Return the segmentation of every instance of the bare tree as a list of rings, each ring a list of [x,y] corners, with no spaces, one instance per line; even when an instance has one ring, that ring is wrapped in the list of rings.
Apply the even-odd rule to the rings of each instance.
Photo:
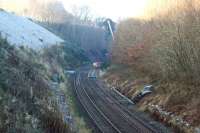
[[[91,13],[91,11],[89,7],[87,6],[81,6],[79,7],[75,5],[72,7],[72,12],[73,16],[74,16],[80,20],[83,22],[81,23],[91,23],[91,21],[93,17]]]

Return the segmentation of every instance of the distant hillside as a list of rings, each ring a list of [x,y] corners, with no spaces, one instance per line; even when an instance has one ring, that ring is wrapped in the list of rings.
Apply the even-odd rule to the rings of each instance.
[[[83,49],[90,58],[92,60],[104,60],[105,56],[104,51],[108,48],[107,43],[105,31],[101,28],[87,25],[80,24],[64,23],[57,24],[53,24],[39,23],[42,25],[47,28],[52,32],[73,44],[75,44],[79,47]]]

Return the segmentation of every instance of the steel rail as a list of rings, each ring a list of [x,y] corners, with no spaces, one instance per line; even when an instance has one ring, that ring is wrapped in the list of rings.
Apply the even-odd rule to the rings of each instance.
[[[74,84],[75,91],[77,95],[79,100],[88,114],[91,119],[92,119],[95,124],[99,129],[101,132],[106,133],[104,130],[105,129],[101,127],[100,123],[99,123],[95,120],[93,115],[95,115],[102,116],[102,120],[103,118],[102,122],[105,121],[110,124],[108,126],[112,127],[115,131],[117,133],[122,133],[109,119],[98,107],[87,93],[84,87],[81,86],[80,79],[80,74],[78,74],[78,77],[75,77]],[[99,114],[90,114],[93,112],[89,111],[88,107],[86,107],[86,105],[83,100],[85,96],[88,98],[91,103],[92,103],[93,109],[94,107]],[[80,87],[84,93],[85,95],[84,97],[82,93],[79,93],[81,92],[77,90],[77,87]],[[88,102],[87,100],[86,103]],[[92,105],[88,105],[90,106]],[[90,108],[91,109],[92,107]]]

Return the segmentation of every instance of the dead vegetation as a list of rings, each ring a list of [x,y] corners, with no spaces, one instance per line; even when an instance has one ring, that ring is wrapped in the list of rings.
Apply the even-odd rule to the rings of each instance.
[[[148,72],[150,74],[156,73],[160,75],[164,78],[171,79],[191,79],[191,81],[198,81],[199,71],[198,69],[199,65],[199,29],[200,31],[199,25],[200,11],[195,4],[199,4],[194,1],[185,1],[181,1],[181,3],[185,3],[183,8],[177,9],[172,9],[166,14],[162,16],[158,15],[150,20],[140,20],[130,19],[120,23],[116,34],[116,38],[115,42],[113,46],[113,61],[117,63],[122,63],[134,66],[136,68],[140,69],[140,71]],[[156,71],[152,71],[152,69],[156,69]]]
[[[113,64],[122,64],[126,65],[126,68],[132,70],[132,75],[140,79],[144,78],[144,82],[143,85],[150,83],[156,85],[155,94],[142,101],[140,105],[146,105],[149,103],[154,103],[165,107],[168,111],[172,111],[181,116],[191,123],[192,126],[196,127],[200,126],[199,107],[199,102],[200,94],[199,96],[200,73],[199,69],[200,65],[200,24],[200,14],[199,1],[195,0],[176,0],[174,5],[162,14],[162,9],[157,10],[155,16],[146,20],[129,19],[120,23],[117,30],[115,43],[113,45],[112,54]],[[116,75],[112,77],[110,75],[110,80],[119,78],[118,83],[122,85],[125,82],[135,82],[135,80],[126,75]],[[138,88],[132,86],[127,89],[125,94],[131,97],[134,95]],[[122,71],[128,71],[127,69]]]

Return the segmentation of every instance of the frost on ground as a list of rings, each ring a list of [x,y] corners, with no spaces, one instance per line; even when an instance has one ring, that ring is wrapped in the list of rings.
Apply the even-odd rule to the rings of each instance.
[[[6,38],[8,42],[12,45],[22,46],[20,45],[26,46],[33,49],[38,49],[52,45],[59,44],[63,42],[63,40],[53,34],[44,28],[36,24],[30,20],[26,18],[15,15],[4,11],[0,11],[0,32],[3,38]]]

